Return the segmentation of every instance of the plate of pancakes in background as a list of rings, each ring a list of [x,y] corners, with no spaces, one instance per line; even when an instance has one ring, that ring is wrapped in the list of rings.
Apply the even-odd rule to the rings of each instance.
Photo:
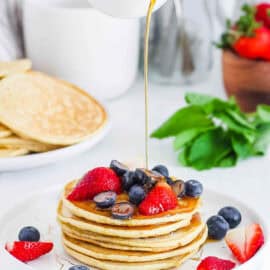
[[[31,70],[31,61],[26,59],[10,62],[0,62],[0,170],[16,170],[40,166],[70,157],[85,151],[89,149],[103,138],[107,133],[109,129],[109,120],[108,113],[104,107],[94,98],[79,88],[71,84],[43,73]]]

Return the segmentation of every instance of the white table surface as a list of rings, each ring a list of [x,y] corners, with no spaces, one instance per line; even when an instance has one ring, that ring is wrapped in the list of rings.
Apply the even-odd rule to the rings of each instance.
[[[113,126],[111,131],[105,139],[87,153],[62,162],[57,164],[50,165],[46,167],[16,172],[8,172],[0,173],[0,214],[8,207],[27,195],[50,186],[64,183],[81,175],[94,166],[103,165],[108,165],[111,159],[116,159],[124,161],[142,160],[144,151],[143,81],[140,77],[133,87],[123,96],[107,103],[112,118]],[[270,160],[269,155],[262,158],[255,158],[239,163],[238,167],[227,169],[215,169],[208,171],[198,172],[191,169],[181,167],[177,163],[177,155],[173,150],[170,140],[166,141],[161,141],[151,140],[150,147],[150,159],[152,165],[160,163],[174,168],[172,173],[184,179],[195,178],[201,180],[207,186],[214,190],[219,190],[224,191],[237,197],[245,202],[247,202],[268,218],[270,223],[269,207],[270,171]],[[221,97],[225,97],[221,77],[220,66],[219,61],[216,61],[215,69],[209,78],[205,82],[192,86],[176,87],[162,86],[151,84],[150,91],[150,110],[151,114],[150,126],[150,130],[156,127],[180,106],[184,105],[184,93],[187,91],[196,91],[205,93],[214,94]],[[270,269],[269,265],[266,269]]]

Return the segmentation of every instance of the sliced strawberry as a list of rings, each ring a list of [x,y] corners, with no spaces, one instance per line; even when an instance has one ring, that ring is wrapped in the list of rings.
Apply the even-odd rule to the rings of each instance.
[[[96,195],[102,192],[111,191],[118,193],[120,193],[121,189],[121,183],[120,179],[112,169],[104,167],[98,167],[88,172],[76,186],[72,191],[66,198],[71,201],[76,201],[91,200]]]
[[[258,224],[253,224],[251,225],[246,227],[246,254],[247,260],[254,256],[264,243],[264,236],[263,231],[260,225]]]
[[[139,212],[143,215],[153,215],[161,213],[168,210],[176,208],[178,201],[176,195],[170,186],[166,183],[160,182],[152,189],[143,201],[139,206]]]
[[[12,255],[19,260],[23,262],[26,262],[34,260],[45,254],[49,253],[53,248],[53,243],[49,242],[34,242],[16,241],[18,242],[13,242],[5,244],[5,249]]]
[[[259,249],[264,243],[264,237],[262,229],[260,225],[256,224],[253,224],[246,227],[243,227],[232,230],[228,232],[226,237],[225,240],[228,246],[231,250],[234,255],[240,263],[243,263],[247,261],[256,254],[256,253]]]
[[[201,261],[202,262],[198,265],[197,270],[230,270],[234,268],[235,268],[236,264],[233,262],[229,260],[226,260],[211,256],[210,256]]]
[[[240,227],[240,228],[235,229],[228,232],[225,238],[225,240],[228,246],[231,250],[234,255],[239,262],[243,262],[246,260],[245,249],[246,242],[245,235],[245,229],[244,227]]]

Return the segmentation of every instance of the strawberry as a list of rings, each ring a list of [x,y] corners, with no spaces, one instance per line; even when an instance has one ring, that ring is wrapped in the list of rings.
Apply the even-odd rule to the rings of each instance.
[[[120,179],[112,169],[104,167],[99,167],[90,171],[83,177],[72,191],[66,198],[71,201],[76,201],[91,200],[96,195],[102,192],[109,191],[113,191],[120,194],[121,188],[121,183]]]
[[[16,241],[18,242],[13,242],[5,244],[5,249],[12,255],[19,260],[23,262],[27,262],[39,258],[39,257],[48,253],[53,249],[53,243],[49,242],[34,242],[20,241]]]
[[[198,265],[197,270],[230,270],[234,268],[235,268],[236,264],[233,262],[229,260],[226,260],[215,257],[210,256],[202,260],[200,264]]]
[[[243,263],[247,261],[254,256],[264,243],[264,238],[263,231],[260,225],[258,224],[252,224],[248,226],[235,229],[228,232],[226,237],[225,240],[228,246],[231,250],[234,255],[240,263]]]
[[[256,19],[258,22],[262,22],[266,28],[267,27],[270,28],[270,3],[261,3],[257,5],[256,6]]]
[[[250,36],[244,36],[239,38],[233,45],[234,50],[242,57],[253,59],[262,58],[260,59],[270,60],[270,53],[269,49],[270,45],[270,30],[264,27],[261,27],[254,30],[254,36],[248,37]]]
[[[243,15],[234,23],[228,20],[227,28],[226,32],[221,35],[221,41],[216,45],[220,48],[225,49],[233,49],[236,53],[242,57],[251,59],[255,59],[270,60],[270,30],[261,23],[257,21],[256,16],[257,12],[258,12],[256,7],[246,4],[242,6]]]
[[[165,211],[176,208],[178,201],[176,195],[172,189],[167,183],[163,182],[159,182],[149,193],[139,206],[139,212],[143,215],[153,215],[158,214]]]

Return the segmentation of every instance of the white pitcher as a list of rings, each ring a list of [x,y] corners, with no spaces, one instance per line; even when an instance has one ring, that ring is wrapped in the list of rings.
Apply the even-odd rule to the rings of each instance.
[[[151,0],[89,0],[93,7],[105,13],[115,17],[132,18],[137,17],[141,17],[146,16],[147,11],[150,1]],[[161,7],[166,1],[167,0],[156,0],[155,10]]]

